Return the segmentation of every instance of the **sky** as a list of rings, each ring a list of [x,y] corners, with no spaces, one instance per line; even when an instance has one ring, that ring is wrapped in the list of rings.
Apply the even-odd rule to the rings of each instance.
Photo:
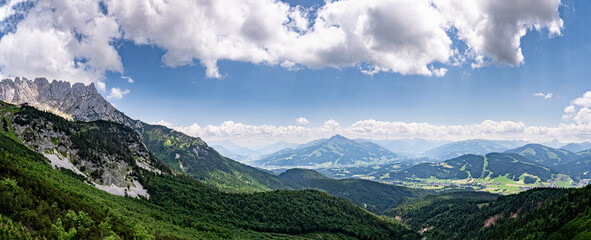
[[[412,138],[458,140],[479,138],[511,140],[581,142],[591,138],[591,91],[590,44],[591,3],[583,0],[477,0],[473,1],[451,0],[279,1],[269,0],[181,0],[173,1],[151,0],[77,0],[0,0],[0,78],[43,77],[73,82],[94,83],[105,98],[130,117],[150,123],[158,123],[209,141],[229,140],[248,147],[282,141],[301,143],[338,134],[353,138],[391,139]]]

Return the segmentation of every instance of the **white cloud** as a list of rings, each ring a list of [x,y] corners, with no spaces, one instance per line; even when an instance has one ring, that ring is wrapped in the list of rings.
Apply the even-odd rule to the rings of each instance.
[[[443,76],[448,68],[433,66],[472,63],[474,67],[481,67],[489,62],[514,66],[520,65],[524,60],[519,40],[529,31],[547,28],[552,36],[561,34],[563,23],[558,11],[560,0],[463,1],[459,0],[354,0],[326,1],[324,5],[316,9],[309,9],[275,0],[203,0],[199,1],[189,0],[163,1],[153,0],[103,0],[108,11],[105,15],[99,6],[99,0],[38,0],[22,21],[15,23],[16,31],[5,33],[0,42],[0,60],[1,74],[8,77],[18,76],[33,77],[42,76],[70,81],[87,83],[102,80],[106,71],[124,72],[120,57],[113,45],[115,40],[126,39],[138,45],[154,45],[164,50],[162,61],[166,66],[174,67],[199,63],[206,68],[206,77],[222,79],[217,63],[220,59],[281,66],[291,71],[305,67],[316,69],[330,67],[338,68],[357,66],[365,73],[391,72],[432,76]],[[6,19],[18,12],[13,8],[23,0],[13,0],[0,7],[0,19]],[[450,39],[457,39],[466,43],[467,49],[459,51]]]
[[[557,140],[564,142],[583,142],[591,138],[591,107],[587,107],[591,102],[591,90],[579,98],[572,101],[573,104],[565,108],[563,119],[567,121],[554,127],[540,126],[529,126],[522,122],[510,121],[500,121],[486,120],[479,123],[462,125],[436,125],[423,122],[410,122],[380,121],[372,119],[361,120],[347,126],[343,126],[333,119],[325,121],[323,125],[315,127],[292,125],[285,126],[263,125],[253,125],[228,121],[218,125],[209,125],[202,127],[196,123],[185,127],[176,127],[166,122],[161,123],[192,136],[200,137],[208,141],[230,140],[243,145],[258,145],[274,143],[278,141],[285,141],[302,143],[321,138],[326,138],[338,134],[351,138],[384,139],[402,139],[417,138],[443,140],[486,139],[497,140],[523,140],[533,142],[546,142]]]
[[[587,91],[582,97],[577,98],[572,101],[572,104],[575,105],[584,107],[591,108],[591,91]]]
[[[130,78],[132,77],[126,76],[121,76],[121,78],[127,80],[128,83],[134,83],[134,79]]]
[[[106,92],[106,83],[103,81],[99,81],[95,83],[95,85],[98,90],[102,92]]]
[[[166,124],[176,130],[192,136],[200,137],[207,141],[231,140],[242,145],[257,145],[274,143],[278,141],[285,141],[302,143],[321,138],[327,138],[337,134],[352,138],[383,139],[405,139],[416,138],[446,140],[482,139],[505,140],[524,140],[534,142],[545,142],[557,139],[564,142],[575,142],[586,141],[591,135],[591,110],[587,109],[578,113],[576,123],[566,124],[560,124],[556,127],[528,126],[522,122],[486,120],[480,123],[464,125],[435,125],[427,123],[379,121],[371,119],[358,121],[348,126],[342,126],[333,120],[329,120],[322,126],[316,127],[294,126],[252,125],[227,121],[219,125],[209,125],[202,127],[196,123],[185,127],[175,127],[165,123],[159,123],[162,125]]]
[[[302,117],[300,117],[295,120],[297,125],[300,126],[304,126],[309,124],[311,122],[307,119]]]
[[[588,91],[583,94],[583,96],[575,99],[571,101],[571,104],[564,109],[564,113],[562,119],[566,121],[571,121],[579,125],[591,126],[591,91]]]
[[[503,1],[489,0],[473,1],[451,0],[433,1],[457,31],[457,37],[468,45],[467,55],[474,60],[473,67],[481,67],[487,64],[487,59],[496,64],[507,64],[513,66],[517,66],[524,62],[524,57],[521,50],[520,40],[530,29],[540,30],[547,27],[551,36],[560,35],[563,27],[563,21],[559,15],[558,8],[561,4],[561,0],[513,0]]]
[[[109,95],[106,97],[109,99],[119,100],[123,98],[123,96],[131,92],[130,91],[129,89],[122,90],[119,88],[112,88]]]
[[[542,93],[536,93],[532,95],[534,96],[541,97],[545,99],[549,99],[553,97],[553,94],[551,93],[546,94]]]
[[[119,56],[111,41],[120,38],[119,26],[114,18],[101,13],[98,2],[93,0],[74,1],[64,0],[38,0],[18,24],[14,32],[5,33],[0,40],[0,67],[2,74],[8,77],[24,76],[30,78],[40,77],[86,83],[95,82],[102,79],[106,71],[122,72],[123,68]]]
[[[19,4],[29,1],[27,0],[8,0],[4,5],[0,6],[0,22],[2,22],[6,20],[9,17],[17,13],[17,10],[14,8]]]
[[[161,121],[155,122],[150,123],[154,125],[159,125],[171,128],[173,127],[173,124],[169,122],[163,120],[159,120]]]

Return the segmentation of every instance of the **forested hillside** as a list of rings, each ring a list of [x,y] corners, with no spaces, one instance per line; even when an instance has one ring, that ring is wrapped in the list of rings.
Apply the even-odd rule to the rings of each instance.
[[[279,178],[283,180],[295,189],[318,189],[326,192],[330,194],[350,201],[355,204],[375,213],[380,214],[385,210],[393,207],[399,204],[404,200],[408,198],[412,198],[424,195],[433,192],[428,190],[411,188],[381,183],[373,181],[358,179],[345,179],[339,180],[328,178],[313,170],[303,169],[291,169],[279,175]]]
[[[433,177],[441,179],[464,179],[469,178],[482,179],[487,178],[492,179],[501,176],[505,176],[510,179],[517,180],[525,174],[538,178],[543,182],[549,179],[558,172],[553,170],[530,162],[525,157],[515,154],[490,153],[485,155],[466,155],[445,161],[441,163],[425,163],[416,165],[408,169],[395,174],[391,174],[391,178],[405,179],[412,178],[428,178]]]
[[[155,173],[141,168],[137,172],[138,179],[150,194],[150,201],[144,198],[136,199],[111,195],[89,185],[78,175],[69,170],[53,170],[45,158],[2,132],[0,136],[0,199],[0,213],[5,222],[13,222],[2,229],[3,234],[18,234],[24,230],[15,222],[23,225],[31,236],[43,236],[51,239],[70,236],[74,239],[99,239],[110,235],[127,239],[175,238],[188,239],[237,238],[255,239],[276,238],[326,238],[372,238],[377,239],[416,238],[416,234],[392,220],[375,216],[343,200],[318,191],[276,191],[253,194],[232,194],[221,192],[186,176],[180,175],[176,176]]]
[[[512,195],[497,197],[486,193],[464,192],[458,192],[433,196],[426,196],[421,198],[409,200],[395,208],[386,211],[386,215],[399,218],[428,239],[589,239],[591,232],[591,186],[577,189],[535,189]]]
[[[221,155],[199,138],[191,137],[163,126],[155,125],[143,124],[143,141],[149,150],[154,153],[156,157],[162,160],[175,171],[186,174],[222,190],[232,192],[251,192],[278,189],[284,189],[289,188],[282,181],[275,176],[268,173],[227,158]]]

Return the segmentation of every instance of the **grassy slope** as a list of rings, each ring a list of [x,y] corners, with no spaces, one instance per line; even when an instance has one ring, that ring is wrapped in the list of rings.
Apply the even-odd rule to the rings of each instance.
[[[198,138],[191,137],[163,126],[144,124],[143,140],[148,149],[175,171],[184,173],[219,189],[230,192],[253,192],[288,188],[284,183],[275,176],[249,166],[240,163],[222,156],[212,148],[208,147],[203,141]]]

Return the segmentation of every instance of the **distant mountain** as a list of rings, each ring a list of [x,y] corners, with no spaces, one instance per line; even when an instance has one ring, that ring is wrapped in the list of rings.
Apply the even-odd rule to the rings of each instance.
[[[450,143],[452,141],[438,140],[426,140],[418,138],[412,139],[405,139],[383,140],[361,139],[356,139],[357,141],[368,142],[372,142],[377,144],[387,149],[400,155],[406,155],[410,157],[418,157],[424,152],[431,149]]]
[[[575,153],[576,153],[590,149],[591,149],[591,143],[587,142],[582,142],[584,143],[570,143],[559,148]]]
[[[232,159],[238,161],[242,163],[248,162],[250,158],[248,156],[240,155],[220,145],[212,145],[211,147],[215,149],[216,151],[222,155]]]
[[[222,156],[199,138],[192,137],[163,126],[153,125],[137,120],[132,119],[115,108],[99,94],[93,84],[86,85],[79,83],[72,85],[68,82],[56,81],[49,82],[46,78],[39,78],[32,80],[17,77],[14,81],[7,79],[0,81],[0,100],[15,104],[27,104],[73,120],[86,122],[100,120],[116,122],[130,127],[140,135],[148,150],[174,170],[181,172],[221,189],[228,191],[260,191],[281,188],[285,188],[281,181],[272,175]]]
[[[368,142],[360,143],[349,139],[339,135],[335,135],[329,139],[318,140],[304,145],[296,149],[285,149],[277,153],[272,154],[265,158],[257,161],[253,164],[264,168],[285,167],[297,167],[304,166],[308,167],[329,166],[341,166],[365,164],[371,164],[386,163],[396,161],[398,156],[394,153],[381,147],[376,144]]]
[[[557,149],[538,144],[528,144],[521,147],[504,151],[507,153],[515,153],[525,157],[529,159],[533,162],[547,167],[553,167],[576,159],[577,157],[575,154],[567,150],[561,149]]]
[[[244,146],[240,146],[236,144],[231,141],[226,140],[226,141],[209,142],[209,145],[217,151],[222,155],[241,162],[246,163],[253,160],[259,159],[259,156],[263,154],[257,151]]]
[[[398,179],[419,178],[429,178],[434,177],[440,179],[465,179],[469,178],[482,179],[492,179],[501,176],[505,176],[516,181],[523,175],[532,178],[545,181],[553,177],[551,175],[559,172],[537,164],[531,163],[529,159],[517,154],[507,153],[490,153],[485,155],[466,155],[448,160],[441,163],[425,163],[416,165],[406,170],[394,174],[390,174],[390,178]]]
[[[300,144],[281,141],[271,144],[259,146],[254,146],[250,148],[254,150],[261,154],[261,156],[268,155],[287,148],[297,148],[301,145]]]
[[[368,180],[354,179],[346,179],[338,180],[327,177],[313,170],[307,169],[289,169],[278,176],[295,189],[318,189],[326,192],[332,195],[346,199],[357,205],[375,213],[380,214],[385,210],[396,206],[401,203],[404,199],[409,198],[418,197],[432,192],[430,191],[421,189],[417,189],[380,183]]]
[[[476,140],[468,140],[450,143],[441,146],[427,151],[422,155],[437,159],[448,159],[460,156],[467,154],[473,154],[480,155],[489,153],[494,152],[502,152],[508,149],[523,145],[522,142],[505,141],[483,140],[478,139]]]
[[[272,154],[284,149],[291,148],[297,148],[300,144],[285,142],[279,142],[267,145],[256,146],[252,147],[246,147],[238,145],[230,141],[218,141],[210,142],[213,148],[221,154],[225,156],[244,163],[248,164],[255,160],[258,160]]]

